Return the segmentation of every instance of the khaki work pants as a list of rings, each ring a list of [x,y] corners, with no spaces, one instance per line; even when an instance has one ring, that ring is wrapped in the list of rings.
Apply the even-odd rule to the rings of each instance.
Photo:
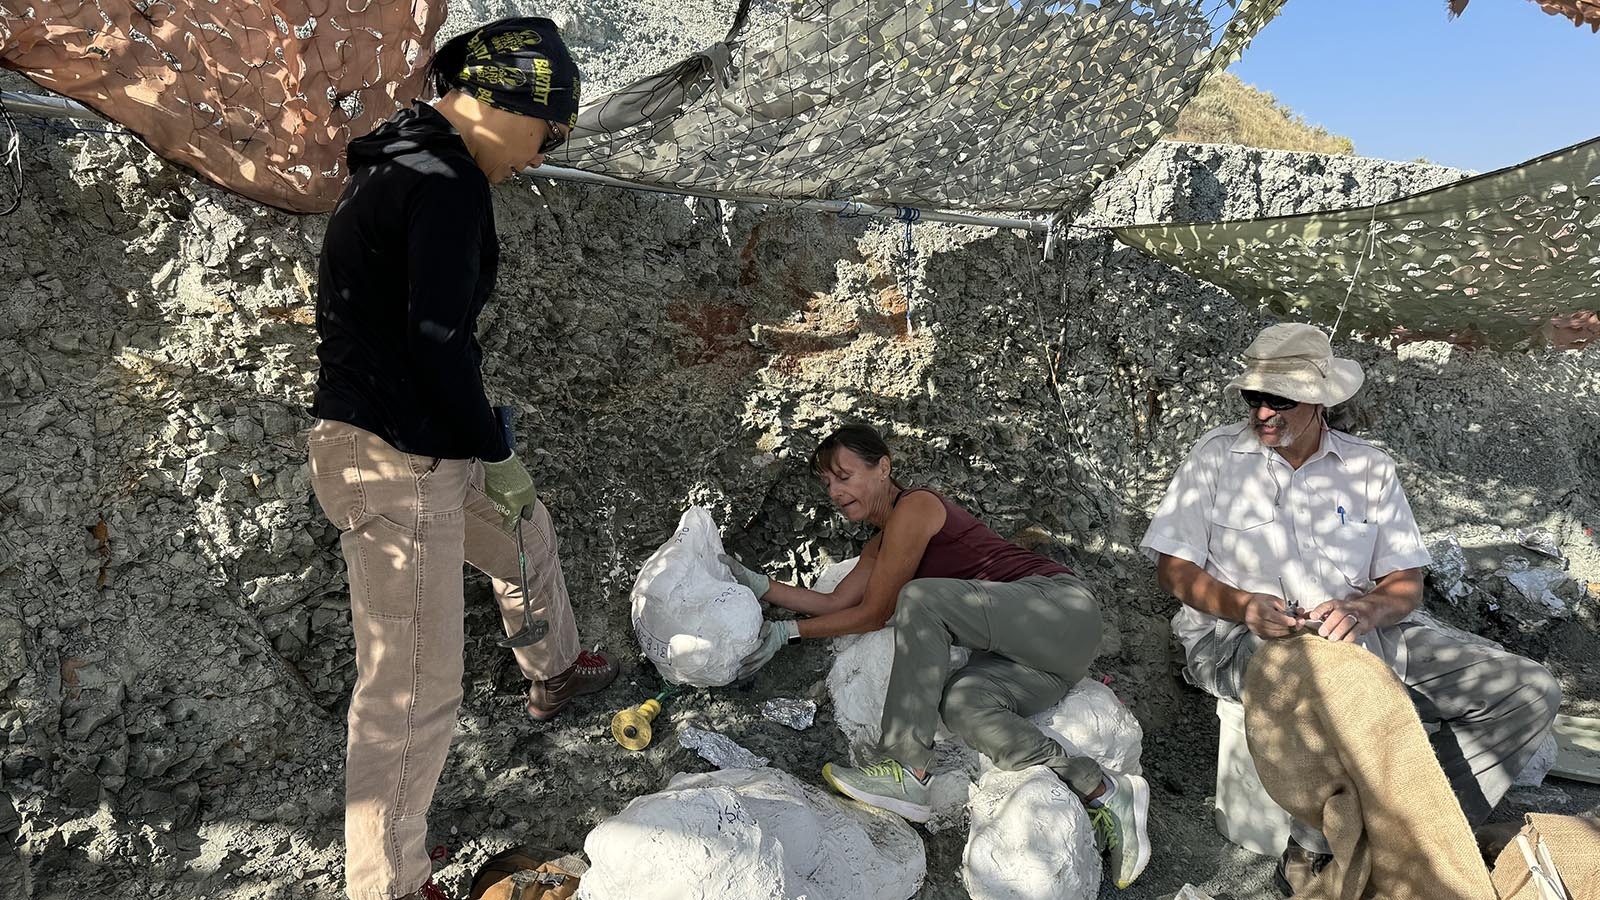
[[[1102,627],[1098,604],[1081,579],[1063,574],[1051,576],[1032,576],[1008,583],[933,578],[913,579],[901,590],[892,622],[895,629],[895,650],[882,721],[882,750],[905,767],[926,769],[932,762],[935,731],[940,720],[970,746],[990,757],[1001,770],[1016,771],[1036,765],[1048,766],[1081,797],[1102,786],[1102,769],[1093,758],[1069,756],[1060,744],[1045,735],[1028,717],[1053,707],[1085,676],[1098,650]],[[949,657],[952,644],[975,650],[966,666],[949,674]]]
[[[349,707],[346,770],[346,885],[352,900],[389,900],[418,890],[432,875],[427,843],[427,813],[448,752],[462,695],[464,627],[463,565],[467,562],[490,576],[507,634],[522,628],[522,599],[517,542],[483,491],[483,469],[477,460],[438,459],[400,452],[374,434],[342,422],[320,419],[310,431],[309,452],[313,489],[328,519],[339,528],[350,588],[358,674]],[[551,623],[546,639],[514,652],[521,671],[530,681],[550,677],[568,668],[579,654],[578,640],[549,513],[540,502],[531,520],[521,521],[534,613]]]

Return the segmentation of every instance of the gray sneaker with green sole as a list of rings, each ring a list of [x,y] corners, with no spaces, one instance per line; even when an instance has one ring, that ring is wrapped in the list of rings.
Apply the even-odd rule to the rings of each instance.
[[[1149,862],[1148,818],[1149,790],[1147,781],[1141,777],[1107,771],[1107,777],[1114,783],[1114,789],[1101,806],[1087,808],[1097,836],[1097,842],[1107,854],[1112,876],[1118,888],[1126,888],[1138,878]]]
[[[875,765],[858,768],[825,764],[822,771],[824,779],[839,793],[863,803],[895,813],[913,822],[924,823],[931,819],[930,786],[919,781],[896,761],[889,759]]]

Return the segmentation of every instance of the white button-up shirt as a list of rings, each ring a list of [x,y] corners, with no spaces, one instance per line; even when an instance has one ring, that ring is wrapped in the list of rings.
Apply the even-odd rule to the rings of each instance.
[[[1232,588],[1277,596],[1307,612],[1327,600],[1355,598],[1371,591],[1378,579],[1395,571],[1428,565],[1430,561],[1390,456],[1367,442],[1339,431],[1324,431],[1320,448],[1297,470],[1273,449],[1263,446],[1247,421],[1212,430],[1202,437],[1173,479],[1140,545],[1153,562],[1159,553],[1188,560]],[[1248,629],[1243,623],[1222,620],[1184,605],[1172,621],[1173,628],[1194,664],[1196,645],[1210,633],[1226,644]],[[1359,641],[1404,674],[1403,650],[1384,643],[1375,631]]]

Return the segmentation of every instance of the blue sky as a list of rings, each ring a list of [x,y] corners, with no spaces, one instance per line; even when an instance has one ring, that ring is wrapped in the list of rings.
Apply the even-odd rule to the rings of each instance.
[[[1448,19],[1445,0],[1289,0],[1280,16],[1266,27],[1231,70],[1243,80],[1271,93],[1308,121],[1351,138],[1361,155],[1401,160],[1423,157],[1438,163],[1486,172],[1600,135],[1600,35],[1546,14],[1530,0],[1474,0],[1461,18]]]

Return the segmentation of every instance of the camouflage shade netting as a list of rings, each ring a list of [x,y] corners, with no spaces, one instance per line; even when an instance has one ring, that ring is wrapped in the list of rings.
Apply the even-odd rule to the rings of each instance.
[[[165,0],[125,2],[106,0],[0,0],[0,66],[19,71],[39,85],[81,102],[139,135],[160,155],[246,197],[293,212],[324,211],[332,207],[345,181],[344,152],[348,140],[366,133],[420,93],[435,33],[445,17],[445,0],[399,2],[327,0]]]
[[[1547,14],[1566,18],[1579,27],[1586,25],[1596,32],[1600,32],[1600,0],[1534,0]],[[1460,15],[1469,4],[1469,0],[1450,0],[1451,14]]]
[[[1516,166],[1461,181],[1395,201],[1357,209],[1234,222],[1123,227],[1115,233],[1124,242],[1242,297],[1263,301],[1281,313],[1299,311],[1321,322],[1341,322],[1357,330],[1379,335],[1399,329],[1424,335],[1471,335],[1489,344],[1512,345],[1561,313],[1600,309],[1600,142],[1598,138]]]
[[[576,138],[551,161],[631,181],[713,194],[785,199],[855,200],[880,205],[1003,211],[1057,210],[1082,201],[1105,178],[1152,146],[1207,77],[1225,68],[1281,7],[1283,0],[1057,0],[799,0],[788,15],[755,21],[730,41],[601,99],[581,114]]]
[[[1565,17],[1580,27],[1586,25],[1594,32],[1600,32],[1600,0],[1535,0],[1548,14]]]

